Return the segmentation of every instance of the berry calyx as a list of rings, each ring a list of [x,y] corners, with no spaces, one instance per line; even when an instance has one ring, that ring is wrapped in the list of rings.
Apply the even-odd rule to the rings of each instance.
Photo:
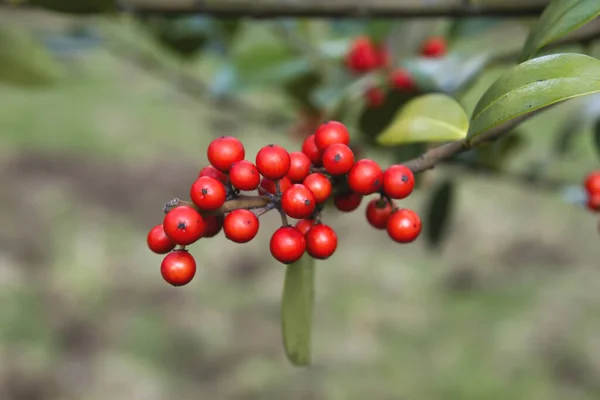
[[[166,282],[176,287],[188,284],[194,277],[196,273],[196,262],[192,255],[186,250],[178,250],[170,253],[164,258],[161,264],[161,275]]]
[[[346,194],[338,195],[334,197],[334,203],[337,209],[342,212],[351,212],[358,208],[362,201],[363,196],[359,194],[355,193]]]
[[[599,193],[600,193],[600,171],[593,171],[587,175],[585,179],[584,184],[585,189],[588,194],[589,195],[593,195]]]
[[[197,241],[203,236],[205,227],[204,220],[198,211],[191,207],[187,206],[179,206],[169,211],[165,216],[163,222],[163,227],[166,234],[174,243],[184,246],[189,245]]]
[[[352,167],[348,174],[348,183],[351,190],[359,194],[366,195],[377,192],[381,188],[383,179],[383,173],[379,165],[375,161],[368,159],[363,159],[356,162]]]
[[[278,180],[284,177],[289,172],[291,161],[289,153],[281,146],[270,144],[260,149],[256,156],[256,165],[260,173],[265,177],[272,180]]]
[[[421,51],[421,55],[425,57],[434,58],[441,57],[445,55],[447,51],[447,44],[445,38],[441,37],[433,37],[424,42]]]
[[[228,183],[228,179],[227,175],[222,172],[221,172],[211,165],[210,165],[201,169],[199,173],[198,177],[208,176],[213,178],[216,179],[224,184]]]
[[[298,231],[299,231],[304,235],[310,230],[315,223],[314,219],[303,219],[299,221],[298,221],[295,226]]]
[[[222,230],[224,217],[219,215],[209,215],[203,217],[205,224],[205,229],[204,233],[203,238],[210,238],[215,236]]]
[[[315,143],[318,149],[322,152],[326,150],[330,146],[334,144],[342,144],[349,145],[350,139],[349,133],[345,125],[337,121],[329,121],[320,125],[315,132]]]
[[[301,152],[291,152],[290,155],[290,159],[291,161],[289,170],[286,176],[294,183],[301,183],[310,173],[310,169],[311,161],[305,153]]]
[[[153,252],[157,254],[164,254],[168,253],[175,248],[176,244],[167,236],[165,232],[162,224],[159,224],[150,229],[147,235],[147,244],[149,249]]]
[[[416,87],[415,81],[407,70],[399,68],[391,72],[389,79],[391,87],[396,90],[403,91],[413,91]]]
[[[337,236],[334,230],[330,227],[324,224],[315,224],[308,232],[305,236],[306,242],[306,252],[312,257],[316,259],[324,260],[330,257],[335,251],[337,247]]]
[[[257,234],[259,227],[259,220],[254,213],[245,209],[237,209],[226,215],[223,224],[223,229],[226,237],[230,240],[236,243],[246,243],[252,240]]]
[[[379,230],[383,230],[386,229],[387,223],[390,215],[392,211],[392,206],[384,199],[372,199],[368,204],[366,210],[366,218],[370,225]]]
[[[274,258],[280,262],[286,264],[290,264],[300,259],[306,250],[306,241],[304,235],[299,230],[294,227],[288,226],[283,226],[275,231],[270,240],[270,251]]]
[[[313,194],[317,204],[325,202],[328,199],[332,192],[332,186],[331,182],[325,175],[318,173],[313,173],[304,178],[303,185],[307,187]]]
[[[335,144],[328,147],[327,150],[323,153],[322,162],[327,172],[332,175],[343,175],[349,172],[354,164],[355,157],[353,151],[346,144]]]
[[[409,196],[412,192],[415,185],[414,174],[408,167],[399,164],[390,166],[383,174],[383,192],[389,197],[395,199],[403,199]]]
[[[323,152],[316,146],[315,140],[315,136],[316,135],[312,134],[305,139],[302,146],[302,151],[310,160],[312,164],[316,166],[320,166],[322,162],[322,156]]]
[[[210,143],[207,150],[207,156],[210,164],[218,170],[224,173],[228,173],[231,166],[234,162],[243,160],[245,156],[245,150],[243,145],[240,140],[230,136],[221,136]]]
[[[234,162],[232,165],[229,172],[229,178],[233,186],[238,189],[244,191],[249,191],[257,189],[261,181],[261,177],[257,167],[249,161],[245,160]]]
[[[366,103],[369,108],[377,108],[383,105],[385,101],[386,93],[382,88],[376,87],[371,87],[365,92]]]
[[[410,243],[417,239],[421,232],[421,226],[422,228],[421,220],[417,213],[409,209],[395,209],[390,215],[386,227],[389,236],[395,241],[399,243]]]
[[[588,196],[587,204],[586,204],[588,209],[593,212],[600,212],[600,193],[595,193]]]
[[[281,206],[283,211],[292,218],[299,219],[308,218],[314,211],[316,204],[316,200],[314,194],[305,186],[301,184],[294,184],[286,190],[282,195],[281,200]]]
[[[206,211],[210,211],[218,209],[219,207],[223,205],[226,199],[226,188],[222,183],[214,178],[206,176],[204,176],[197,179],[192,185],[190,191],[190,197],[193,203],[201,210]]]
[[[259,194],[264,195],[268,193],[273,195],[276,194],[276,182],[267,178],[263,178],[258,189]],[[291,180],[287,177],[283,177],[283,178],[279,180],[279,184],[281,193],[285,192],[292,184]]]

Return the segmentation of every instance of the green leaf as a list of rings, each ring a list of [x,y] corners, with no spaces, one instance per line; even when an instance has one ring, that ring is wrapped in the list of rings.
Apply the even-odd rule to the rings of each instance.
[[[281,308],[283,341],[287,357],[291,363],[297,366],[308,366],[311,361],[311,342],[314,296],[315,275],[315,260],[306,253],[300,260],[286,267],[285,281]]]
[[[600,60],[581,54],[564,53],[545,56],[530,60],[518,65],[502,75],[491,86],[484,94],[477,104],[473,112],[468,137],[471,139],[492,128],[519,117],[523,117],[530,113],[569,99],[598,92],[600,91]]]
[[[379,107],[368,107],[364,108],[360,116],[358,123],[360,131],[368,142],[375,142],[377,137],[392,121],[399,108],[403,106],[408,101],[413,98],[414,98],[415,94],[410,92],[393,90],[388,92],[384,104]]]
[[[455,189],[454,182],[449,180],[445,180],[436,187],[432,193],[427,209],[428,222],[425,225],[425,234],[426,244],[433,249],[437,249],[442,243],[447,233],[454,207]]]
[[[600,1],[596,0],[553,0],[545,9],[537,22],[532,29],[526,41],[519,59],[519,62],[532,58],[538,50],[551,42],[560,38],[575,30],[600,15]]]
[[[389,146],[406,143],[451,141],[463,139],[466,135],[469,125],[468,118],[460,104],[452,98],[443,94],[435,93],[421,96],[410,101],[396,114],[393,121],[380,135],[377,140],[380,145]]]
[[[600,119],[595,122],[594,131],[594,143],[596,151],[599,157],[600,157]]]

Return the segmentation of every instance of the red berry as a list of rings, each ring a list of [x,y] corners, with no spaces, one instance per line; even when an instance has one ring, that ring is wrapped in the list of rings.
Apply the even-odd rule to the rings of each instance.
[[[241,160],[232,164],[229,174],[229,178],[233,186],[238,189],[244,191],[248,191],[255,190],[259,185],[261,178],[257,167],[249,161]]]
[[[196,263],[192,255],[186,250],[177,250],[167,255],[163,260],[161,264],[161,275],[166,282],[174,286],[182,286],[188,284],[194,277],[196,273]]]
[[[322,156],[323,152],[318,149],[315,142],[315,136],[314,134],[307,137],[304,141],[302,147],[302,151],[310,160],[312,164],[316,166],[320,166],[322,161]]]
[[[409,243],[414,241],[419,235],[421,231],[421,220],[417,213],[408,209],[396,209],[390,215],[386,227],[389,236],[395,241],[401,243]]]
[[[322,162],[327,172],[332,175],[343,175],[350,171],[354,163],[355,158],[352,150],[346,144],[333,144],[323,153]]]
[[[199,174],[198,177],[208,176],[218,180],[224,184],[228,183],[228,179],[227,175],[213,167],[214,166],[210,165],[203,168],[202,169]]]
[[[585,189],[589,195],[600,193],[600,171],[594,171],[587,175],[586,180],[585,178],[584,185]]]
[[[311,160],[309,159],[307,155],[302,152],[291,152],[290,155],[291,162],[289,172],[288,170],[287,176],[291,181],[295,183],[299,183],[303,181],[310,173]]]
[[[315,143],[318,149],[322,152],[326,150],[330,146],[334,144],[342,144],[349,145],[350,139],[349,133],[345,125],[337,121],[329,121],[320,125],[315,132]]]
[[[346,56],[345,62],[348,69],[355,73],[364,73],[372,70],[378,67],[381,60],[376,47],[369,37],[362,36],[355,39],[350,48]]]
[[[193,208],[188,206],[179,206],[169,211],[165,216],[163,222],[164,231],[171,240],[177,244],[183,246],[191,244],[197,241],[203,236],[205,228],[204,220],[199,212]]]
[[[229,213],[224,219],[223,228],[226,237],[230,240],[237,243],[246,243],[253,239],[257,234],[259,227],[259,220],[254,213],[245,209],[238,209]]]
[[[413,191],[415,184],[414,176],[411,170],[407,167],[403,165],[392,165],[383,173],[383,190],[386,195],[394,199],[403,199],[409,196]]]
[[[295,227],[304,235],[309,231],[314,224],[316,222],[312,219],[303,219],[299,221],[298,221]]]
[[[329,226],[322,224],[315,224],[305,236],[306,240],[306,250],[311,257],[323,260],[329,258],[335,251],[337,247],[337,236],[334,230]]]
[[[366,210],[366,218],[370,225],[377,229],[382,230],[386,229],[387,222],[390,215],[392,211],[392,206],[384,199],[372,199],[368,204]]]
[[[222,206],[226,199],[226,188],[221,182],[211,177],[205,176],[197,179],[192,185],[190,191],[190,197],[192,201],[200,210],[209,211],[214,210]]]
[[[258,189],[259,194],[264,195],[268,193],[272,194],[276,194],[276,182],[267,178],[263,178],[260,185]],[[292,183],[288,177],[284,177],[279,180],[279,184],[281,193],[285,192],[292,184]]]
[[[243,144],[236,138],[229,136],[221,136],[210,143],[207,150],[207,154],[210,164],[220,171],[226,173],[228,172],[232,164],[237,161],[243,160],[245,156],[245,150]]]
[[[318,173],[313,173],[304,178],[303,185],[307,187],[313,194],[315,198],[317,204],[325,202],[331,194],[332,190],[332,186],[331,182],[325,175]]]
[[[416,85],[412,77],[409,72],[403,69],[395,69],[390,75],[390,83],[391,87],[397,90],[406,91],[411,91],[415,89]]]
[[[392,61],[391,58],[391,54],[388,47],[385,45],[380,45],[379,48],[379,63],[378,67],[380,68],[384,68],[389,67]]]
[[[167,236],[165,232],[162,224],[160,224],[155,226],[148,232],[147,237],[147,244],[149,249],[153,252],[157,254],[164,254],[168,253],[175,248],[176,244]]]
[[[272,236],[270,242],[270,251],[274,258],[280,262],[286,264],[290,264],[300,259],[304,253],[306,248],[306,241],[303,234],[299,230],[294,227],[288,226],[284,226],[276,230]]]
[[[383,179],[383,173],[379,165],[375,161],[368,159],[363,159],[356,162],[348,173],[348,183],[351,190],[359,194],[366,195],[377,192],[381,188]]]
[[[595,212],[600,212],[600,193],[593,193],[595,194],[591,194],[588,196],[587,207],[590,211]]]
[[[221,230],[223,226],[223,216],[217,215],[211,215],[207,216],[204,216],[205,227],[205,231],[203,237],[204,238],[210,238],[216,236]]]
[[[351,193],[349,194],[339,195],[334,198],[334,203],[336,207],[339,211],[345,212],[349,212],[353,211],[359,207],[362,201],[363,196],[359,194],[355,193]]]
[[[303,219],[309,217],[314,211],[316,204],[315,196],[307,187],[301,184],[294,184],[284,192],[281,198],[281,206],[284,212],[291,217],[297,219]]]
[[[447,47],[445,38],[441,37],[432,37],[426,41],[423,45],[421,53],[424,57],[428,57],[435,58],[440,57],[445,55],[447,51]]]
[[[377,108],[383,105],[385,101],[386,93],[382,88],[377,87],[373,87],[368,89],[365,95],[366,99],[367,106],[370,108]]]
[[[259,171],[263,176],[272,180],[277,180],[283,178],[288,172],[290,168],[291,160],[289,153],[281,146],[271,144],[260,149],[256,156],[256,165]]]

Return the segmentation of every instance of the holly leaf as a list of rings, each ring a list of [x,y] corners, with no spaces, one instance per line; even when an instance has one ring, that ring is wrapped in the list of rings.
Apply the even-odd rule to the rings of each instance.
[[[484,94],[477,104],[472,115],[468,138],[473,139],[489,129],[565,100],[594,93],[600,92],[600,61],[587,55],[564,53],[545,56],[530,60],[516,66],[498,78]]]
[[[311,361],[311,340],[314,298],[315,272],[315,260],[306,253],[300,260],[286,267],[285,281],[281,307],[283,342],[288,360],[295,366],[308,366]]]
[[[519,62],[532,58],[536,52],[551,42],[565,36],[600,15],[600,2],[597,0],[553,0],[547,6],[532,29],[524,45],[523,49],[519,58]]]
[[[417,97],[406,104],[403,108],[398,111],[390,125],[378,136],[377,141],[380,145],[389,146],[406,143],[451,141],[463,139],[466,135],[469,125],[468,117],[460,104],[452,98],[446,95],[438,93],[434,93]]]
[[[375,141],[377,136],[393,121],[395,115],[400,107],[414,97],[414,93],[403,91],[392,90],[387,92],[384,104],[378,107],[365,107],[358,121],[359,128],[361,132],[369,142]]]
[[[426,244],[433,249],[437,249],[442,243],[447,233],[451,217],[454,207],[455,189],[454,182],[449,180],[445,180],[438,185],[432,192],[427,209],[428,222],[425,225],[425,234]]]

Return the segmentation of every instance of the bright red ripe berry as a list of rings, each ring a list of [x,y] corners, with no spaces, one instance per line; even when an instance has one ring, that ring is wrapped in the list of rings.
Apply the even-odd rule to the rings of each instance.
[[[223,226],[223,216],[217,215],[211,215],[203,217],[205,224],[205,230],[203,238],[210,238],[216,236],[221,230]]]
[[[287,176],[291,181],[295,183],[299,183],[303,181],[310,173],[310,169],[311,161],[305,153],[301,152],[291,152],[290,155],[291,162],[289,172],[288,170]]]
[[[172,241],[179,245],[185,246],[193,243],[200,239],[203,236],[205,228],[204,220],[199,212],[193,208],[188,206],[179,206],[169,211],[165,216],[163,222],[163,227],[166,234]]]
[[[194,278],[196,271],[196,263],[192,255],[186,250],[177,250],[167,255],[163,260],[161,264],[161,275],[166,282],[174,286],[182,286],[187,284]]]
[[[244,191],[248,191],[255,190],[259,186],[261,178],[257,167],[249,161],[244,160],[233,163],[229,172],[229,178],[233,186],[238,189]]]
[[[350,139],[349,133],[345,125],[337,121],[329,121],[320,125],[315,132],[315,143],[318,149],[322,152],[326,150],[330,146],[334,144],[342,144],[349,145]]]
[[[353,211],[359,207],[362,201],[363,196],[359,194],[355,193],[351,193],[349,194],[339,195],[334,198],[334,203],[336,207],[339,211],[345,212],[349,212]]]
[[[366,195],[377,192],[381,188],[383,179],[383,173],[379,165],[375,161],[368,159],[363,159],[356,162],[348,173],[348,183],[351,190],[359,194]]]
[[[296,229],[302,233],[304,235],[311,229],[315,222],[314,219],[303,219],[299,221],[298,221],[296,225],[295,224]]]
[[[275,231],[270,240],[270,251],[274,258],[280,262],[286,264],[290,264],[300,259],[306,250],[306,241],[303,234],[299,230],[294,227],[288,226],[284,226]]]
[[[385,96],[386,96],[385,92],[382,88],[376,87],[372,87],[367,90],[365,94],[367,106],[370,108],[377,108],[383,105],[385,101]]]
[[[331,194],[332,190],[332,186],[331,182],[325,175],[318,173],[313,173],[304,178],[303,185],[307,187],[313,194],[315,198],[317,204],[325,202]]]
[[[310,160],[312,164],[316,166],[320,166],[322,162],[322,156],[323,152],[318,149],[315,142],[315,136],[314,134],[307,137],[304,141],[302,147],[302,151]]]
[[[244,159],[245,155],[245,150],[243,144],[236,138],[229,136],[221,136],[210,143],[207,150],[208,159],[211,165],[221,172],[227,173],[233,163]]]
[[[229,213],[224,219],[223,228],[226,237],[230,240],[237,243],[246,243],[253,239],[257,234],[259,227],[259,220],[254,213],[245,209],[238,209]]]
[[[281,199],[281,206],[284,212],[291,217],[297,219],[301,219],[308,218],[314,211],[316,204],[316,200],[314,194],[305,186],[301,184],[294,184],[284,192]]]
[[[421,54],[425,57],[437,58],[445,55],[447,51],[447,46],[445,38],[441,37],[432,37],[425,42],[422,47]]]
[[[322,224],[315,224],[305,236],[306,240],[306,250],[311,257],[323,260],[329,258],[335,251],[337,247],[337,236],[334,230],[329,226]]]
[[[260,185],[258,189],[259,194],[264,195],[268,193],[271,194],[276,194],[276,182],[267,178],[263,178]],[[292,184],[291,180],[287,177],[283,177],[283,178],[279,180],[279,184],[281,193],[285,192]]]
[[[353,151],[346,144],[335,144],[328,147],[328,149],[323,153],[322,162],[327,172],[332,175],[343,175],[350,171],[350,170],[354,164],[355,157]]]
[[[370,225],[377,229],[382,230],[386,229],[388,218],[392,211],[392,206],[384,199],[372,199],[368,204],[366,210],[366,218]]]
[[[401,243],[409,243],[414,241],[420,234],[422,225],[421,220],[417,213],[408,209],[396,209],[390,215],[386,227],[389,236],[395,241]]]
[[[221,172],[211,165],[204,167],[199,173],[198,177],[208,176],[218,180],[224,184],[226,184],[228,180],[228,179],[227,175]]]
[[[408,167],[399,164],[390,166],[384,173],[383,178],[383,190],[386,195],[394,199],[403,199],[409,196],[413,191],[415,184],[414,175]]]
[[[149,249],[153,252],[157,254],[164,254],[168,253],[175,248],[176,244],[167,236],[165,232],[162,224],[160,224],[155,226],[148,232],[147,237],[147,244]]]
[[[389,78],[391,87],[394,89],[402,91],[411,91],[415,89],[416,85],[414,80],[408,71],[399,68],[395,70],[391,73]]]
[[[600,171],[594,171],[587,175],[586,180],[585,178],[584,185],[585,189],[589,195],[600,193]]]
[[[378,67],[381,60],[376,47],[369,37],[362,36],[355,39],[350,48],[346,56],[345,63],[348,69],[355,73],[364,73],[372,70]]]
[[[291,160],[289,153],[281,146],[271,144],[260,149],[256,156],[256,165],[260,173],[265,177],[272,180],[277,180],[283,178],[288,172],[290,168]]]
[[[588,196],[587,207],[590,211],[596,212],[600,212],[600,193],[593,193],[595,194],[591,194]]]
[[[190,191],[190,197],[192,201],[200,210],[209,211],[219,208],[226,201],[226,188],[221,182],[211,177],[205,176],[197,179],[192,185]]]

